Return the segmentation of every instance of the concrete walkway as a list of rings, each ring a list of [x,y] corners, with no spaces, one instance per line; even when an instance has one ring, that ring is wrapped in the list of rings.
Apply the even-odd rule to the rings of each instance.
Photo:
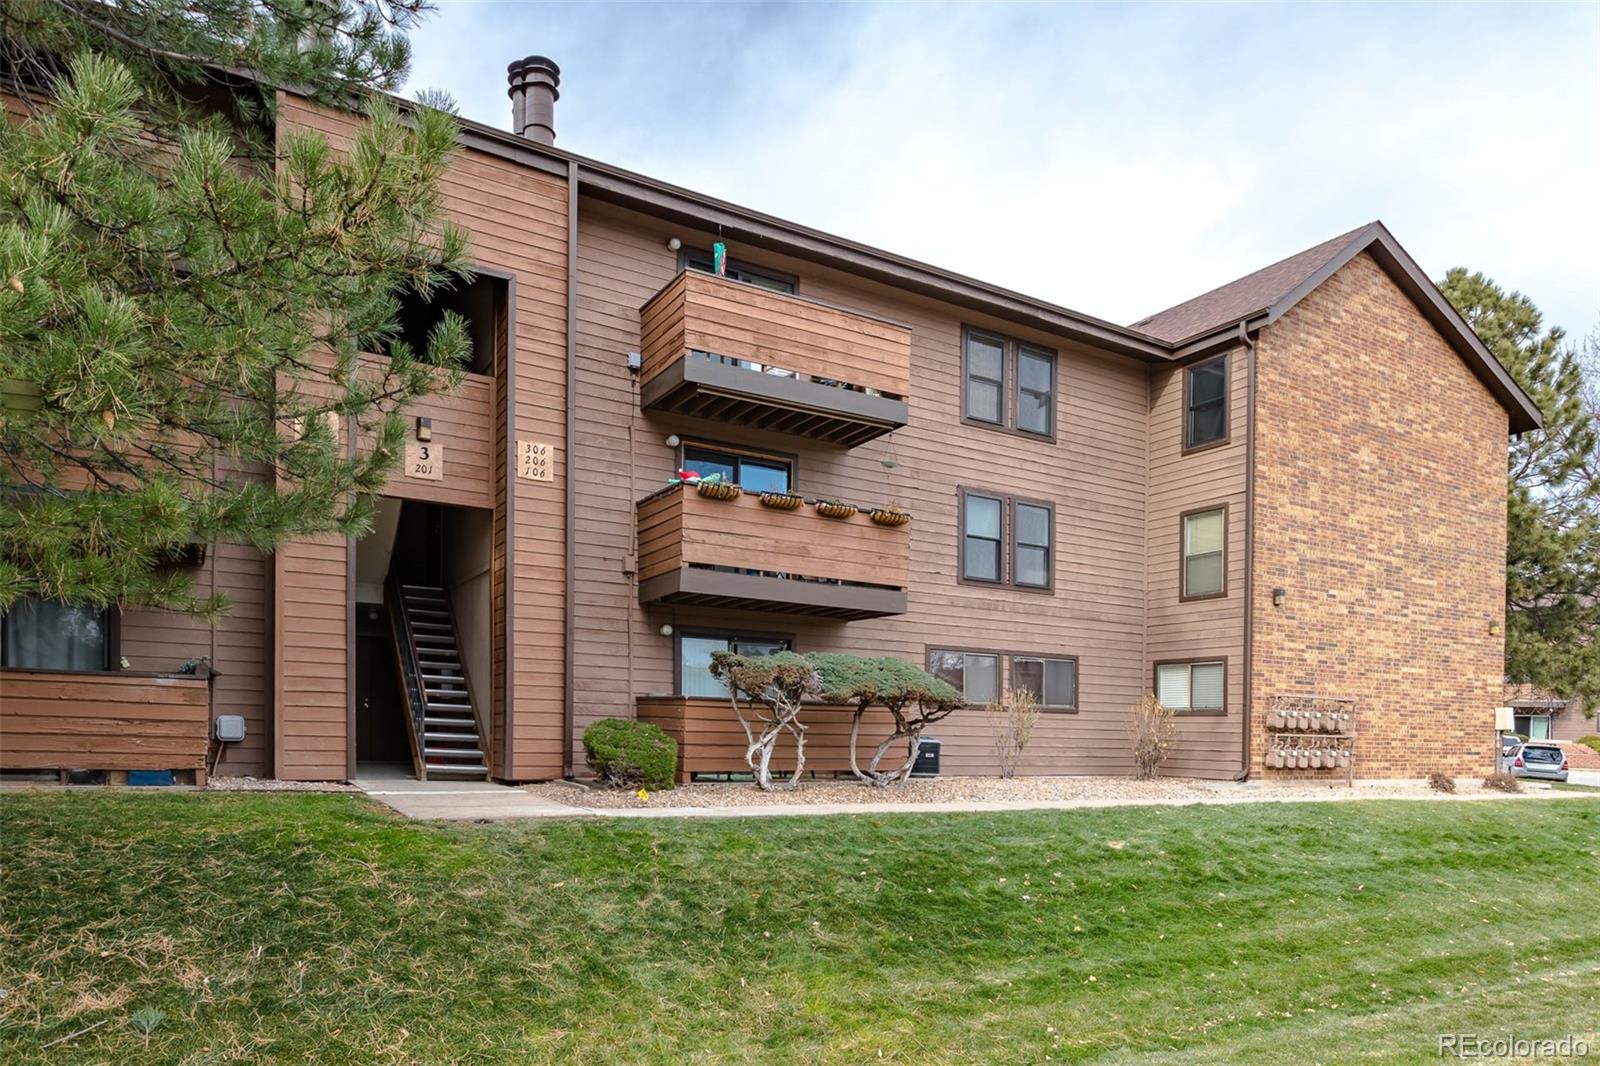
[[[423,820],[495,820],[583,816],[587,811],[539,798],[521,789],[483,781],[418,780],[405,771],[396,771],[387,767],[362,767],[352,783],[364,793],[410,819]]]
[[[419,781],[386,777],[356,779],[353,783],[365,793],[410,819],[457,821],[580,818],[660,819],[717,819],[927,813],[961,813],[1097,809],[1137,806],[1231,805],[1241,803],[1314,802],[1344,802],[1371,799],[1478,801],[1511,798],[1499,793],[1485,791],[1446,796],[1420,789],[1413,795],[1372,795],[1361,789],[1331,789],[1324,795],[1272,795],[1269,791],[1254,789],[1220,793],[1216,798],[1130,798],[994,801],[774,804],[713,807],[593,808],[538,797],[520,789],[486,782]],[[1524,794],[1523,799],[1596,800],[1593,794],[1550,790]],[[574,789],[574,799],[582,799],[582,790]]]

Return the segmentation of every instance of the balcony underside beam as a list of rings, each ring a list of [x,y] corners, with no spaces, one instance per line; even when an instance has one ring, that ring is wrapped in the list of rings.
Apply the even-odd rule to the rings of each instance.
[[[755,610],[849,621],[903,614],[907,609],[906,590],[796,580],[760,575],[684,567],[646,580],[640,584],[640,603],[646,605],[700,606],[721,609]]]
[[[905,401],[801,379],[761,372],[724,363],[702,353],[688,353],[644,384],[640,405],[647,410],[715,420],[750,428],[791,434],[852,448],[907,425],[908,409]]]

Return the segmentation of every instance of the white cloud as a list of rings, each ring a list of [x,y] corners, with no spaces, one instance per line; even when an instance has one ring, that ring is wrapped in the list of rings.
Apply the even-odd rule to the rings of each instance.
[[[1464,263],[1528,293],[1557,321],[1582,334],[1600,318],[1600,158],[1599,7],[1368,7],[626,7],[448,4],[416,38],[415,82],[449,89],[473,118],[505,125],[504,62],[540,50],[563,64],[559,143],[586,154],[1115,320],[1128,322],[1374,218],[1382,218],[1433,275]]]

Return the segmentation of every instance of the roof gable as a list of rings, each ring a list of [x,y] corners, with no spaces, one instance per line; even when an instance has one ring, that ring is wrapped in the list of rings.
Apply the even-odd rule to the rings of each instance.
[[[1542,427],[1542,416],[1537,407],[1381,222],[1374,222],[1313,247],[1138,322],[1133,326],[1176,348],[1201,343],[1242,326],[1253,330],[1271,325],[1357,255],[1369,252],[1473,371],[1508,412],[1512,432],[1520,433]]]

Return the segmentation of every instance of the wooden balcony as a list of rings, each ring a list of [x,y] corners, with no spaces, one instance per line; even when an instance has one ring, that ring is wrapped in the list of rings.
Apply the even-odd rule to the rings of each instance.
[[[196,784],[204,784],[210,718],[207,680],[202,678],[130,672],[67,672],[0,670],[0,769],[176,770],[193,772]]]
[[[747,493],[733,500],[709,500],[691,487],[673,486],[638,502],[639,579],[641,603],[748,609],[852,620],[905,613],[910,541],[908,527],[881,527],[861,512],[846,520],[823,517],[809,503],[795,511],[774,510]]]
[[[886,320],[686,269],[641,308],[641,405],[644,409],[710,419],[854,447],[907,424],[910,381],[910,328]]]
[[[728,699],[673,696],[643,696],[636,700],[636,718],[657,725],[677,742],[679,750],[678,781],[686,784],[694,773],[749,773],[745,759],[746,737]],[[849,773],[849,735],[853,709],[819,704],[805,709],[802,720],[807,727],[805,772]],[[858,764],[866,768],[878,743],[890,734],[892,723],[886,710],[872,709],[863,721],[857,749]],[[789,773],[794,767],[794,742],[787,734],[779,740],[772,763],[775,772]],[[897,766],[907,751],[902,743],[891,749],[885,761]]]

